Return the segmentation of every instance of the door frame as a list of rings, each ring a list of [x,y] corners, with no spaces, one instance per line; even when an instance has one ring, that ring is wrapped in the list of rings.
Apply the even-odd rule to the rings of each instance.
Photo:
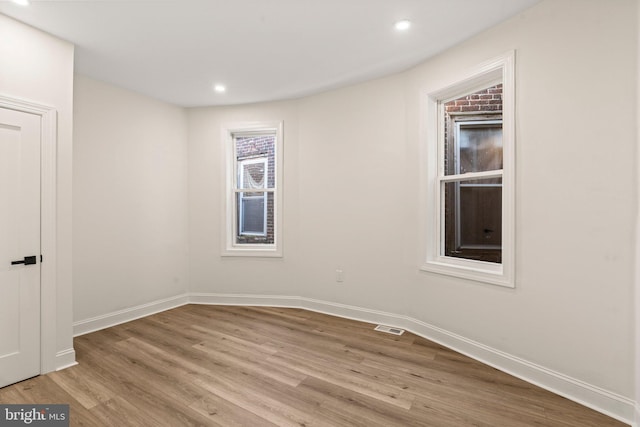
[[[41,290],[40,299],[40,369],[42,374],[56,370],[57,338],[57,249],[56,209],[57,205],[57,112],[55,108],[42,104],[0,94],[0,107],[8,109],[37,115],[41,117],[41,220],[41,252],[43,259],[41,266],[40,286]]]

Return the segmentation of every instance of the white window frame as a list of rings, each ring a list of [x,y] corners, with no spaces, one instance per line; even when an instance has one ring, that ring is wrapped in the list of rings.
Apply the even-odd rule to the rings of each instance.
[[[282,235],[283,221],[283,206],[282,202],[283,180],[283,122],[255,122],[234,124],[223,126],[221,139],[224,145],[224,156],[223,177],[225,201],[223,204],[222,245],[221,256],[272,257],[283,257]],[[256,189],[257,192],[264,191],[265,195],[269,192],[273,193],[274,203],[274,243],[260,243],[242,244],[236,243],[236,235],[238,235],[238,209],[236,201],[236,194],[240,192],[237,187],[238,179],[238,163],[236,156],[235,138],[239,136],[265,135],[270,134],[275,135],[274,178],[274,188]],[[268,182],[268,161],[265,170],[265,182]]]
[[[423,240],[420,270],[452,276],[511,288],[515,288],[515,100],[515,52],[511,51],[467,71],[448,83],[432,90],[426,90],[423,102],[422,140],[424,144],[421,148],[421,193],[426,197],[421,201]],[[499,171],[468,173],[461,175],[444,175],[444,150],[444,103],[494,85],[499,83],[503,84],[502,129],[503,153],[503,169]],[[444,205],[441,194],[444,183],[458,181],[462,175],[465,180],[502,177],[502,263],[495,263],[444,256]]]
[[[237,232],[241,235],[248,236],[267,236],[267,212],[268,208],[267,203],[267,194],[271,191],[265,186],[268,181],[269,172],[268,167],[268,158],[264,157],[260,157],[258,158],[253,158],[241,160],[237,162],[239,166],[238,170],[239,174],[238,182],[244,182],[244,169],[242,166],[246,164],[257,164],[262,163],[264,166],[264,173],[265,187],[262,189],[258,189],[250,192],[261,192],[263,196],[255,196],[245,197],[242,191],[239,192],[241,201],[248,198],[255,198],[262,197],[263,201],[263,232],[248,232],[243,230],[242,225],[244,222],[244,205],[240,202],[239,213],[239,220],[240,228]]]

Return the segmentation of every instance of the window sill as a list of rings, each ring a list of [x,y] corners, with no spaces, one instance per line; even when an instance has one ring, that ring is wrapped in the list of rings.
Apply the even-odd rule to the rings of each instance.
[[[442,261],[429,261],[420,266],[421,271],[434,273],[461,278],[478,282],[490,284],[510,288],[515,288],[515,284],[513,278],[507,277],[504,273],[502,265],[478,261],[459,261],[454,264],[444,257]]]
[[[256,257],[279,258],[283,257],[282,251],[277,249],[273,247],[265,248],[261,248],[253,246],[249,247],[244,247],[240,248],[238,247],[228,248],[222,251],[221,257]]]

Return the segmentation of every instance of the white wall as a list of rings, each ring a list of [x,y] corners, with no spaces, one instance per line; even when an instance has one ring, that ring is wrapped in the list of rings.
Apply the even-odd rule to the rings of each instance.
[[[185,110],[76,74],[74,100],[74,194],[74,320],[81,321],[186,293],[188,280],[187,261],[188,252],[187,219],[187,123]]]
[[[635,268],[635,367],[635,413],[634,420],[636,426],[640,426],[640,172],[639,168],[640,162],[640,83],[636,82],[637,99],[636,110],[636,192],[636,223]],[[640,1],[638,1],[637,8],[637,69],[640,70]]]
[[[74,200],[74,319],[79,322],[186,293],[230,296],[226,301],[260,301],[231,295],[273,296],[267,303],[295,297],[334,304],[361,307],[373,314],[383,312],[408,317],[515,363],[586,392],[571,396],[625,419],[634,395],[634,308],[635,228],[637,208],[637,78],[638,52],[637,1],[549,0],[405,73],[297,100],[241,106],[184,110],[77,75],[75,85]],[[442,87],[467,69],[512,49],[516,50],[517,166],[517,242],[516,289],[512,290],[419,271],[421,247],[420,230],[419,173],[421,93]],[[284,255],[282,259],[221,258],[223,183],[222,127],[230,123],[284,120]],[[335,269],[345,270],[345,283],[335,282]]]
[[[609,411],[628,420],[630,403],[634,395],[633,300],[636,152],[637,13],[635,1],[549,0],[403,74],[294,101],[238,107],[190,110],[189,173],[190,245],[193,255],[189,273],[192,293],[271,295],[293,295],[405,315],[501,352],[512,359],[611,400]],[[517,169],[517,241],[516,290],[512,290],[418,271],[420,240],[419,163],[421,104],[420,93],[452,81],[460,72],[512,49],[516,49]],[[227,121],[254,120],[285,120],[285,223],[284,258],[280,260],[220,259],[222,151],[219,128]],[[345,283],[335,283],[335,270],[339,265],[345,272]]]
[[[413,297],[410,313],[474,340],[624,396],[633,396],[632,368],[634,235],[635,162],[636,24],[635,1],[547,1],[444,54],[409,73],[410,148],[418,146],[419,89],[436,88],[465,69],[510,49],[516,49],[517,172],[516,207],[517,238],[516,289],[512,291],[424,274],[407,289]]]
[[[211,291],[214,282],[218,292],[232,293],[240,289],[250,293],[289,294],[297,288],[296,263],[277,258],[265,259],[253,259],[221,258],[222,238],[221,232],[224,196],[223,177],[224,150],[220,140],[223,126],[231,123],[276,121],[284,120],[284,158],[297,159],[298,139],[296,102],[285,102],[258,104],[241,107],[193,109],[189,114],[189,170],[190,278],[190,291]],[[284,229],[284,251],[294,258],[298,250],[297,219],[298,204],[295,178],[298,174],[298,166],[296,161],[285,163],[284,178],[287,183],[287,192],[284,198],[284,216],[289,224]],[[264,276],[269,280],[264,283]]]
[[[55,341],[57,352],[72,357],[72,230],[72,134],[73,64],[74,46],[68,43],[0,14],[0,95],[23,99],[55,108],[57,112],[57,228],[57,263],[56,318],[57,324]],[[44,300],[43,304],[52,303]]]
[[[411,279],[405,274],[413,269],[415,260],[411,258],[416,242],[407,247],[404,227],[409,215],[406,186],[410,179],[405,168],[411,161],[406,154],[406,141],[404,81],[401,75],[387,78],[305,99],[300,101],[299,175],[297,179],[300,193],[299,214],[300,227],[297,231],[300,241],[300,294],[308,297],[399,313],[405,313],[408,307],[400,289]],[[345,283],[340,284],[335,281],[335,270],[339,268],[344,271]]]
[[[428,319],[449,330],[573,378],[629,398],[633,395],[633,298],[634,208],[630,203],[635,197],[635,134],[636,106],[633,97],[637,81],[635,1],[547,2],[443,55],[411,73],[410,94],[420,87],[428,87],[452,76],[443,74],[443,70],[459,70],[509,49],[517,49],[517,207],[517,287],[514,292],[463,283],[451,283],[435,276],[424,276],[428,286],[417,285],[412,293],[422,304],[411,313],[432,312]],[[414,116],[409,123],[412,130],[419,119]],[[413,111],[417,111],[418,99],[413,99]],[[435,305],[450,308],[439,312]]]

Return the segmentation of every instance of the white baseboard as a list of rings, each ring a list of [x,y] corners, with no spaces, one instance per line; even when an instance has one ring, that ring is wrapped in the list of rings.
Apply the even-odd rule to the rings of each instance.
[[[450,348],[502,371],[602,413],[623,422],[630,424],[632,419],[633,401],[628,398],[563,374],[501,351],[414,319],[409,319],[412,324],[405,329]]]
[[[422,337],[438,343],[495,368],[631,425],[634,419],[640,419],[640,410],[633,400],[522,359],[413,318],[406,316],[354,306],[295,296],[200,293],[189,293],[122,310],[74,323],[74,337],[123,323],[186,304],[264,306],[277,307],[300,308],[360,321],[402,328]],[[56,366],[64,366],[63,358],[70,364],[75,364],[75,354],[67,351],[59,354],[61,363]]]
[[[156,301],[125,309],[73,323],[73,328],[74,336],[78,336],[110,327],[130,321],[173,308],[187,304],[189,300],[188,294],[184,294]]]
[[[190,293],[188,302],[193,304],[216,305],[246,305],[257,306],[280,307],[297,307],[301,297],[289,296],[254,295],[236,294],[224,294],[202,293]],[[251,303],[247,303],[250,299]]]
[[[77,365],[75,354],[75,350],[72,348],[57,352],[56,357],[55,369],[60,370],[65,369],[72,366]]]
[[[422,337],[438,343],[502,371],[600,412],[625,423],[631,424],[634,417],[638,418],[638,409],[633,400],[522,359],[413,318],[406,316],[354,306],[294,296],[282,296],[202,293],[191,293],[189,302],[198,304],[264,306],[300,308],[356,320],[402,328]]]

